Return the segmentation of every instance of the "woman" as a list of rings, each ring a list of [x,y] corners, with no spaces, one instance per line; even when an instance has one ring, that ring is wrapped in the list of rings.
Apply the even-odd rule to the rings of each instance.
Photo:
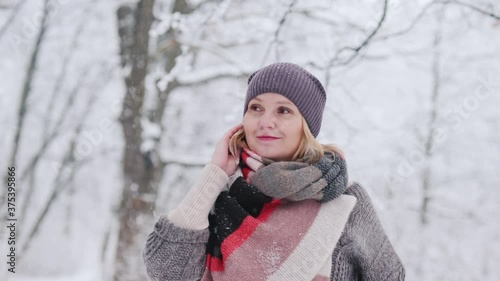
[[[217,144],[211,162],[205,166],[200,177],[178,207],[159,219],[153,232],[149,235],[143,255],[150,280],[374,280],[404,280],[405,272],[402,264],[382,228],[367,193],[358,183],[348,184],[346,165],[341,152],[333,146],[319,144],[315,138],[320,130],[327,94],[318,79],[301,67],[290,63],[274,63],[250,75],[244,109],[243,123],[230,129]]]

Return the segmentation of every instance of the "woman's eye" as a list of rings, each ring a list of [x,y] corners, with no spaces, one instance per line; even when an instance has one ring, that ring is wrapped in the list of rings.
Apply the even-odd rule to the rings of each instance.
[[[251,105],[249,108],[252,110],[256,111],[260,111],[260,107],[254,104],[255,105]]]
[[[291,113],[291,109],[290,111],[289,109],[285,107],[282,107],[278,109],[279,113],[284,114],[286,114]]]

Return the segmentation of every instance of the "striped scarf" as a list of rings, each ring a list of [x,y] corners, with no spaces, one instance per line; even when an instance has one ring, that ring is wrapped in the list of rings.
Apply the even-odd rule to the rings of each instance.
[[[266,165],[263,162],[267,160],[265,159],[253,152],[245,148],[244,147],[241,155],[241,159],[243,160],[241,169],[244,177],[247,182],[250,182],[250,180],[253,176],[257,170]]]
[[[289,161],[279,162],[271,162],[248,150],[243,150],[240,169],[244,177],[238,177],[232,184],[228,191],[224,191],[219,195],[209,216],[209,240],[207,246],[207,258],[206,269],[202,280],[253,280],[329,280],[332,262],[331,256],[355,202],[355,198],[342,194],[347,187],[347,174],[345,162],[338,154],[327,153],[319,162],[312,165],[305,163]]]

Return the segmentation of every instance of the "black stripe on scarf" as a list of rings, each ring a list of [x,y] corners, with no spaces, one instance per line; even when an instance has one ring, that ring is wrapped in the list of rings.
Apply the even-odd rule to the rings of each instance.
[[[325,156],[313,165],[322,171],[323,177],[327,181],[328,185],[322,191],[324,195],[321,202],[327,202],[332,200],[344,193],[347,188],[348,181],[347,174],[347,169],[346,162],[340,155],[335,153],[325,152]]]
[[[243,177],[238,177],[228,191],[224,191],[220,193],[214,205],[214,213],[209,213],[209,238],[207,246],[207,254],[217,258],[222,259],[222,255],[220,249],[221,244],[225,239],[239,228],[246,217],[250,215],[256,218],[260,213],[264,205],[271,202],[272,198],[261,193],[257,188],[246,182]]]

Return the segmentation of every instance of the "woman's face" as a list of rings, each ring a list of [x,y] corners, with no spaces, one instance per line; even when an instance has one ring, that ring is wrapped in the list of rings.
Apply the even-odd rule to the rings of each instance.
[[[247,144],[252,151],[263,157],[278,161],[290,161],[300,145],[302,134],[302,116],[297,107],[287,98],[281,94],[271,93],[265,93],[257,96],[249,102],[247,111],[244,116],[243,123]]]

